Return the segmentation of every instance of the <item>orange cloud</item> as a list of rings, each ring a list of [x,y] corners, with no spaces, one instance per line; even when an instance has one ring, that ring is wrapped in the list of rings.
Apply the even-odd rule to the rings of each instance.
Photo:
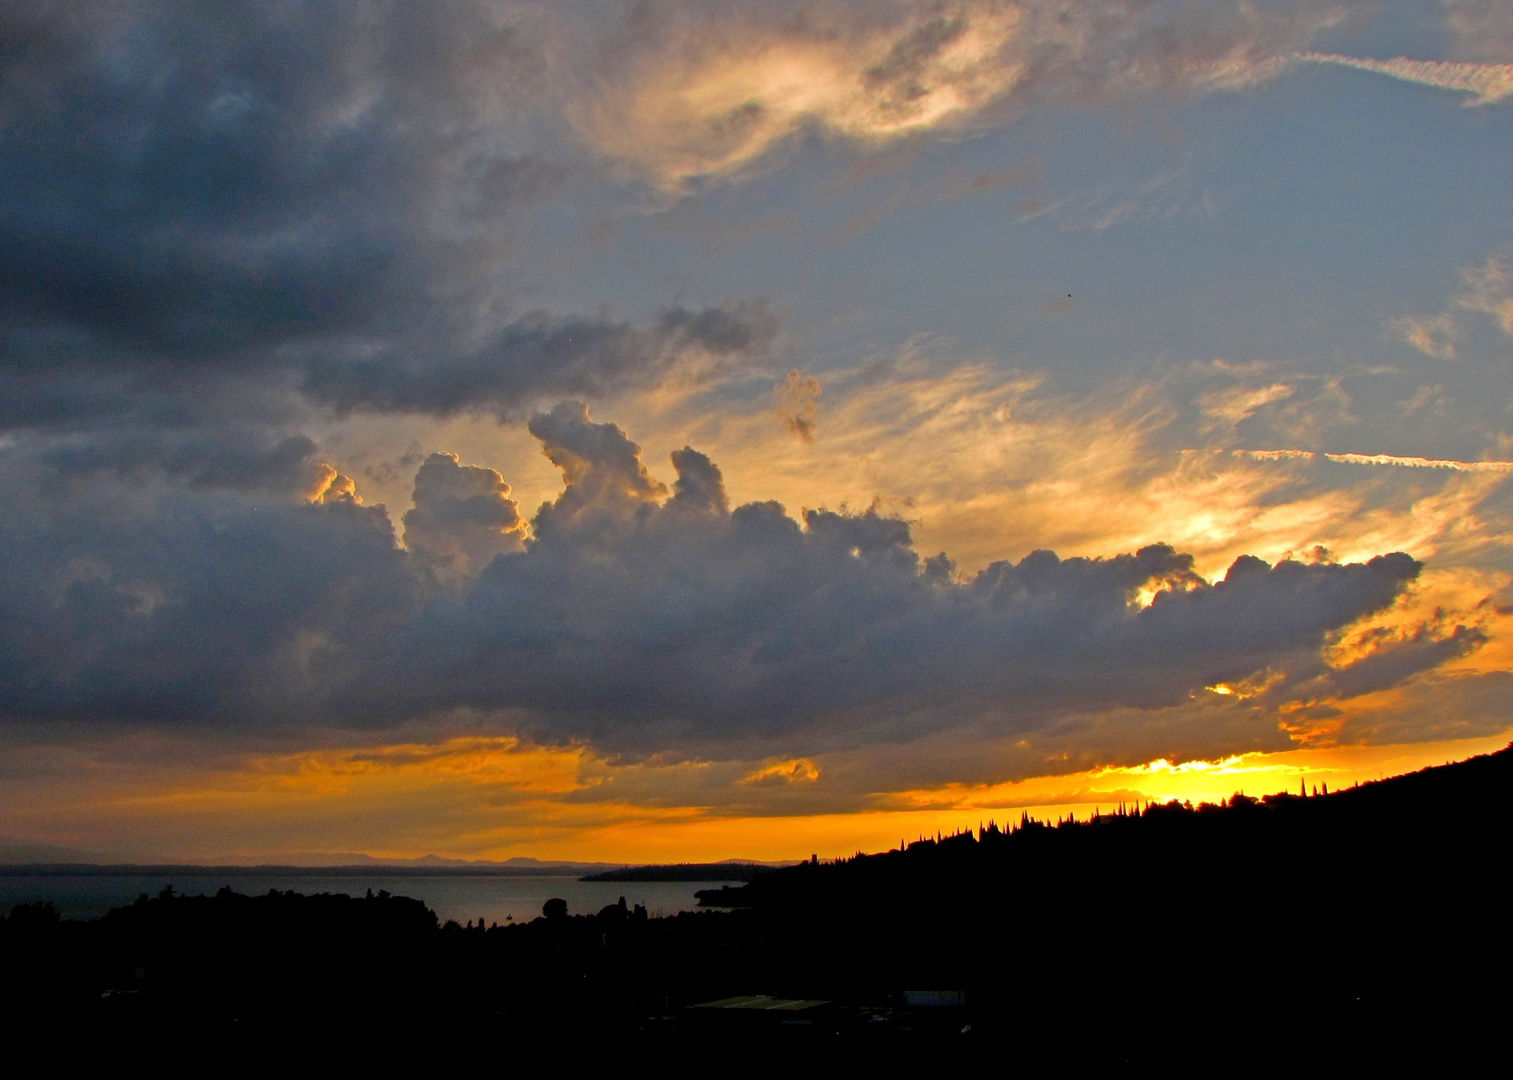
[[[1275,77],[1295,62],[1294,48],[1342,17],[1338,11],[1269,13],[1241,4],[1228,11],[1155,16],[1117,4],[1089,3],[1073,7],[1039,0],[954,0],[949,4],[873,5],[812,4],[798,17],[771,17],[756,8],[729,15],[694,12],[671,5],[646,6],[636,30],[604,49],[604,69],[591,93],[567,103],[567,115],[580,137],[631,175],[673,195],[701,178],[739,176],[802,131],[875,146],[927,132],[951,132],[998,120],[993,109],[1011,97],[1035,95],[1078,101],[1131,99],[1155,93],[1215,92],[1247,88]]]
[[[772,763],[752,772],[742,779],[741,783],[748,785],[777,783],[786,784],[818,781],[820,774],[818,767],[810,759],[796,759]]]

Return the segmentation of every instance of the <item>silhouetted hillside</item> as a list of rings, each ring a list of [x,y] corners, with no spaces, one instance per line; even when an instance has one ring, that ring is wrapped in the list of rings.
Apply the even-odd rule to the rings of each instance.
[[[1142,883],[1163,894],[1183,883],[1199,892],[1221,874],[1256,888],[1305,868],[1326,874],[1331,887],[1340,887],[1347,875],[1361,887],[1415,885],[1392,876],[1411,857],[1421,869],[1440,868],[1456,883],[1474,880],[1498,867],[1484,857],[1508,839],[1513,819],[1513,749],[1328,793],[1270,795],[1259,799],[1238,794],[1220,804],[1156,803],[1120,808],[1086,821],[1063,820],[1053,825],[1022,816],[1018,824],[1001,830],[994,822],[977,832],[916,840],[903,849],[820,864],[802,864],[778,870],[742,887],[710,892],[728,906],[756,907],[771,911],[819,903],[862,904],[924,890],[934,894],[942,883],[969,889],[1012,887],[1063,892],[1069,880],[1086,884],[1085,902],[1099,906],[1112,882]]]
[[[391,896],[157,896],[87,923],[60,922],[46,904],[19,907],[0,926],[5,1018],[31,1032],[82,1031],[121,1047],[191,1037],[211,1047],[246,1038],[381,1040],[398,1031],[441,1031],[479,1052],[525,1038],[664,1051],[802,1045],[897,1062],[899,1054],[960,1052],[1033,1067],[1247,1070],[1263,1067],[1438,1064],[1488,1048],[1504,1027],[1510,942],[1505,913],[1513,749],[1319,797],[1230,798],[1224,805],[1127,807],[1089,823],[1033,823],[913,843],[906,850],[767,871],[721,897],[744,908],[655,919],[623,903],[574,917],[556,900],[541,919],[506,927],[442,925],[419,902]],[[741,1004],[791,998],[793,1012]],[[687,1007],[719,999],[736,1002],[713,1010]]]
[[[1461,1039],[1498,1030],[1497,1010],[1508,1002],[1509,931],[1504,917],[1506,853],[1513,838],[1513,754],[1510,750],[1320,796],[1233,797],[1222,805],[1156,804],[1053,826],[1023,818],[1016,828],[916,841],[905,850],[780,870],[705,898],[740,905],[809,969],[830,975],[814,992],[844,995],[877,985],[963,988],[982,1009],[1086,1046],[1090,1038],[1115,1056],[1159,1062],[1165,1055],[1241,1039],[1257,1054],[1323,1042],[1345,1059],[1408,1048],[1426,1037]]]

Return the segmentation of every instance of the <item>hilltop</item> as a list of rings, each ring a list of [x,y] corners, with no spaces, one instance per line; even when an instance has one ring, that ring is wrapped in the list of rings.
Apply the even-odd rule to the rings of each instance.
[[[559,902],[550,916],[507,927],[443,925],[417,901],[380,896],[175,896],[169,891],[88,923],[61,922],[43,905],[16,910],[0,927],[8,974],[0,1009],[40,1031],[80,1024],[140,1044],[182,1030],[211,1045],[249,1030],[305,1031],[303,1017],[319,1014],[328,1028],[375,1038],[409,1028],[465,1031],[478,1048],[525,1030],[566,1040],[600,1036],[643,1048],[778,1046],[809,1038],[844,1053],[959,1052],[1040,1067],[1231,1068],[1241,1047],[1248,1066],[1398,1064],[1417,1055],[1434,1065],[1487,1048],[1503,1029],[1513,945],[1503,909],[1513,773],[1512,749],[1329,794],[1126,807],[1088,822],[1035,822],[919,841],[892,852],[765,870],[717,899],[741,907],[657,919],[622,904],[572,917]],[[763,1011],[689,1009],[714,1000],[798,1002],[812,1019],[743,1028]]]

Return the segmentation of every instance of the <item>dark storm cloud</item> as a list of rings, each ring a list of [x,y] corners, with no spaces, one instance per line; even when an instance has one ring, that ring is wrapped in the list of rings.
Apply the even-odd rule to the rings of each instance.
[[[1384,707],[1346,718],[1336,738],[1343,744],[1369,743],[1378,745],[1460,739],[1498,735],[1508,729],[1508,703],[1513,692],[1513,673],[1502,671],[1442,673],[1405,685],[1400,699]]]
[[[134,519],[124,508],[75,505],[46,516],[12,512],[0,532],[0,607],[0,708],[14,717],[80,722],[167,724],[229,722],[251,725],[309,722],[327,714],[326,699],[365,666],[365,655],[419,608],[421,583],[395,543],[385,511],[339,501],[327,505],[261,506],[175,494]]]
[[[128,476],[157,471],[198,488],[222,487],[242,491],[272,490],[291,495],[305,494],[313,487],[317,475],[316,444],[304,435],[277,436],[260,427],[241,425],[210,430],[175,432],[146,428],[100,434],[86,442],[64,443],[50,452],[46,459],[64,475],[99,472]]]
[[[670,501],[619,428],[592,423],[582,405],[566,404],[531,423],[570,485],[557,502],[541,507],[529,552],[496,559],[461,602],[432,608],[397,639],[392,678],[374,683],[371,708],[411,713],[427,708],[439,687],[447,705],[523,707],[537,737],[586,738],[616,749],[647,753],[659,745],[762,739],[820,727],[906,734],[988,718],[1001,731],[1029,730],[1068,710],[1179,705],[1204,687],[1272,671],[1310,677],[1325,669],[1319,652],[1331,631],[1390,605],[1421,565],[1403,554],[1345,566],[1240,559],[1224,580],[1211,586],[1193,575],[1191,558],[1160,544],[1110,559],[1060,559],[1049,551],[991,566],[963,585],[931,572],[913,550],[908,523],[877,515],[806,511],[801,525],[775,503],[747,504],[727,513],[717,467],[689,448],[673,456],[679,478]],[[1132,603],[1139,589],[1166,587],[1143,611]]]
[[[443,58],[436,38],[453,29],[453,19],[419,20],[406,29],[393,18],[362,26],[357,5],[191,7],[117,4],[95,19],[71,18],[51,4],[9,7],[4,136],[3,260],[0,265],[6,316],[11,325],[76,329],[95,340],[188,362],[366,324],[374,317],[394,318],[404,293],[407,201],[426,196],[438,158],[468,157],[468,141],[419,123],[428,95],[405,94],[406,78],[424,69],[403,62],[410,48]],[[429,81],[435,107],[472,114],[451,76],[491,51],[504,78],[516,68],[507,52],[515,34],[494,32],[457,59],[448,58]]]
[[[1396,685],[1419,672],[1431,670],[1473,652],[1490,639],[1481,628],[1458,625],[1448,635],[1436,636],[1423,627],[1407,641],[1382,648],[1340,670],[1328,673],[1329,688],[1338,695],[1348,697],[1364,694]]]
[[[461,708],[507,717],[516,730],[544,740],[588,740],[605,750],[635,755],[822,740],[829,746],[909,739],[958,726],[1001,736],[1049,729],[1060,717],[1123,709],[1133,715],[1210,697],[1203,687],[1265,676],[1274,701],[1312,695],[1333,677],[1335,695],[1392,684],[1464,652],[1473,642],[1402,644],[1374,669],[1330,669],[1320,654],[1334,632],[1392,604],[1421,566],[1402,553],[1348,565],[1239,559],[1216,585],[1195,576],[1191,557],[1160,544],[1108,559],[1062,559],[1044,550],[956,582],[948,558],[920,559],[906,522],[876,514],[806,510],[798,521],[773,502],[730,507],[718,466],[689,446],[671,455],[677,478],[669,491],[642,462],[639,447],[614,425],[594,422],[583,404],[566,401],[529,425],[567,481],[563,494],[534,515],[534,538],[523,545],[519,513],[500,474],[436,453],[419,468],[402,550],[384,508],[358,505],[346,480],[327,468],[318,500],[304,506],[162,484],[123,489],[96,479],[17,494],[0,536],[0,708],[13,718],[225,725],[367,726],[443,714]],[[1141,590],[1156,591],[1147,608],[1133,602]]]
[[[544,395],[594,395],[657,374],[688,349],[725,357],[764,346],[776,324],[760,304],[666,310],[646,321],[511,312],[524,208],[557,192],[568,176],[523,133],[546,88],[547,45],[539,11],[466,2],[177,5],[120,2],[76,6],[22,1],[0,11],[0,413],[8,428],[183,428],[206,416],[240,415],[241,402],[218,399],[214,384],[236,381],[335,408],[448,414],[473,410],[509,413]],[[133,433],[139,451],[152,438]]]
[[[314,359],[308,363],[303,385],[308,396],[343,412],[366,410],[447,415],[463,411],[487,409],[504,414],[536,395],[559,394],[599,395],[638,379],[654,376],[691,348],[719,357],[765,348],[776,330],[776,318],[763,304],[733,304],[696,311],[674,308],[664,311],[649,328],[592,318],[557,318],[538,312],[508,324],[484,349],[442,356],[392,354],[375,357]]]

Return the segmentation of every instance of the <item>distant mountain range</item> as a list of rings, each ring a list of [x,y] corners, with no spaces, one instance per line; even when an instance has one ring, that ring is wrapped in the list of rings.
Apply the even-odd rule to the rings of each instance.
[[[732,859],[714,863],[686,863],[624,867],[586,875],[583,880],[605,882],[710,882],[751,881],[756,875],[780,868],[795,865],[797,861],[767,862]]]
[[[200,870],[239,874],[295,873],[308,876],[320,876],[346,870],[370,871],[379,869],[407,876],[422,874],[467,875],[498,874],[517,876],[600,875],[664,870],[667,874],[618,880],[708,880],[712,878],[680,876],[694,866],[702,873],[715,866],[772,867],[791,865],[791,861],[765,863],[754,860],[730,859],[714,864],[679,864],[669,867],[603,862],[549,861],[520,856],[501,861],[453,859],[431,854],[415,858],[387,858],[352,852],[306,852],[245,856],[223,856],[191,861],[127,861],[107,854],[62,846],[0,838],[0,865],[6,873],[49,874],[194,873]],[[748,870],[733,876],[723,876],[719,880],[747,880]]]
[[[112,861],[106,854],[50,844],[29,842],[0,836],[0,865],[39,863],[66,863],[70,862],[101,863]]]

